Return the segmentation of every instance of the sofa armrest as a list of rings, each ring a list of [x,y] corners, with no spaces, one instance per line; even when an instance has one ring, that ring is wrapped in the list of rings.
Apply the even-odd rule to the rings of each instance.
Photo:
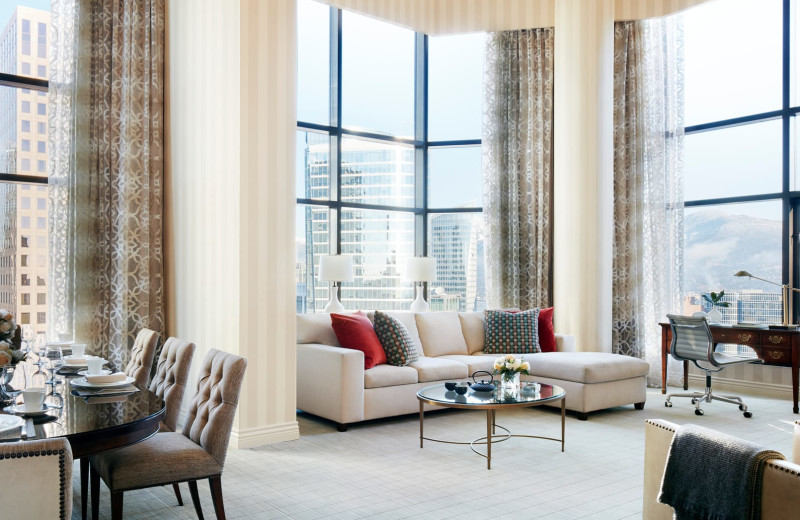
[[[642,520],[671,520],[673,516],[673,509],[667,505],[657,502],[669,450],[677,425],[667,421],[650,419],[646,421],[645,443],[644,479]]]
[[[559,352],[576,352],[576,346],[575,337],[571,335],[555,334],[556,344],[556,350]]]
[[[800,421],[795,421],[794,426],[793,441],[792,458],[792,462],[796,464],[800,464]]]
[[[297,407],[301,410],[343,424],[362,421],[364,417],[364,353],[358,350],[313,343],[297,344]]]

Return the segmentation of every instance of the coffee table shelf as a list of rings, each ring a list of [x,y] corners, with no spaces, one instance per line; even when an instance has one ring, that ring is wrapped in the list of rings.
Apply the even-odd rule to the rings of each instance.
[[[493,392],[476,392],[470,389],[465,395],[459,395],[452,391],[448,391],[442,383],[421,389],[417,394],[420,405],[420,449],[425,440],[443,443],[469,445],[473,452],[487,459],[487,469],[491,469],[491,459],[492,445],[509,439],[513,437],[532,438],[556,441],[561,443],[561,451],[564,452],[565,440],[565,403],[566,391],[562,388],[554,385],[542,384],[537,392],[520,392],[512,398],[505,398],[498,388]],[[449,441],[424,436],[424,404],[461,409],[482,409],[487,411],[487,435],[468,442]],[[496,423],[496,410],[531,407],[559,400],[561,401],[561,438],[530,435],[513,434],[506,428]],[[486,453],[481,453],[475,446],[486,445]],[[499,428],[505,432],[497,436],[495,431]]]

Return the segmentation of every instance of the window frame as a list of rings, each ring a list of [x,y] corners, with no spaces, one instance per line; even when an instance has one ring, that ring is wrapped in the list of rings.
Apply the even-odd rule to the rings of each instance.
[[[5,73],[0,72],[0,87],[5,87],[21,89],[28,89],[47,93],[49,88],[49,81],[45,79],[41,79],[24,76]],[[19,184],[38,184],[46,186],[48,182],[47,176],[18,174],[13,172],[0,171],[0,182],[14,183]]]
[[[328,174],[329,196],[327,200],[301,197],[296,197],[296,206],[313,206],[327,208],[330,216],[332,210],[336,218],[331,219],[328,233],[330,238],[328,254],[341,254],[343,210],[354,209],[388,211],[414,214],[414,255],[423,257],[429,253],[428,228],[429,216],[446,213],[482,213],[482,206],[430,208],[428,202],[428,151],[435,148],[480,147],[482,143],[481,139],[428,141],[428,70],[429,36],[415,31],[414,82],[414,138],[407,138],[345,128],[342,123],[342,9],[329,7],[330,37],[329,60],[330,68],[329,91],[329,125],[297,120],[296,130],[302,132],[313,132],[327,136],[330,145],[328,164]],[[413,147],[415,175],[414,207],[344,202],[340,200],[342,185],[342,141],[347,138],[363,139],[394,145]],[[427,297],[431,285],[426,282],[424,291]]]

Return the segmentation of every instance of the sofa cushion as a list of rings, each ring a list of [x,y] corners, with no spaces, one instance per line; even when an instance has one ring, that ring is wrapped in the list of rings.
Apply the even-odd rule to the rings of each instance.
[[[538,333],[538,320],[539,308],[520,312],[509,312],[497,310],[484,310],[485,326],[485,338],[484,353],[489,354],[520,354],[540,352]]]
[[[534,377],[545,377],[589,384],[614,381],[637,377],[646,376],[649,370],[649,364],[643,360],[624,355],[616,354],[592,352],[550,352],[524,358],[531,363],[530,375]]]
[[[332,328],[342,347],[357,350],[364,352],[365,370],[387,362],[387,358],[382,345],[375,332],[371,321],[361,311],[349,315],[331,313]]]
[[[538,317],[538,324],[539,344],[541,352],[554,352],[557,350],[554,330],[553,319],[554,308],[552,307],[540,309]]]
[[[408,311],[403,311],[390,310],[386,311],[380,311],[400,321],[406,328],[409,335],[417,348],[418,356],[424,356],[418,330],[416,324],[415,313]],[[371,311],[367,313],[368,318],[374,323],[375,319],[374,318],[375,311]]]
[[[324,313],[325,314],[296,314],[296,329],[297,343],[304,344],[315,343],[339,347],[341,346],[332,328],[330,314]]]
[[[388,364],[399,366],[405,366],[419,358],[418,351],[414,341],[411,338],[406,327],[400,320],[380,311],[375,311],[374,318],[374,327],[376,334],[380,341],[386,354]]]
[[[468,349],[462,331],[461,323],[457,313],[452,311],[443,312],[428,312],[416,314],[416,323],[425,356],[458,355],[468,355]]]
[[[423,357],[408,365],[418,370],[418,380],[420,383],[434,381],[463,379],[468,376],[468,368],[466,364],[451,360],[439,358],[427,357]]]
[[[418,382],[418,374],[417,370],[409,366],[401,367],[385,364],[381,364],[369,369],[364,372],[364,388],[376,388],[403,385],[410,384],[414,384]]]
[[[475,355],[447,355],[437,358],[440,359],[445,359],[461,363],[467,366],[469,377],[475,372],[481,370],[493,373],[493,367],[494,357]],[[477,379],[489,379],[485,374],[480,377]],[[495,380],[498,376],[494,376]]]
[[[475,312],[459,312],[459,318],[464,338],[467,345],[468,353],[470,355],[484,351],[485,332],[484,315],[480,310]]]

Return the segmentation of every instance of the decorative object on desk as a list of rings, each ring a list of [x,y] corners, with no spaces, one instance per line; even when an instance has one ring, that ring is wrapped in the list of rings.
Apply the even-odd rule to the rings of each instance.
[[[353,281],[353,265],[352,256],[344,255],[329,255],[320,257],[319,270],[319,277],[321,281],[331,282],[329,289],[330,295],[329,302],[324,309],[325,313],[342,312],[345,310],[339,299],[337,282],[349,282]]]
[[[783,323],[779,325],[770,324],[769,327],[771,328],[787,330],[793,330],[798,328],[798,325],[790,323],[791,319],[789,312],[789,296],[791,291],[800,292],[800,290],[791,287],[787,284],[781,284],[755,276],[746,271],[738,271],[733,275],[737,277],[743,277],[754,278],[769,284],[778,286],[782,288]]]
[[[500,385],[503,395],[510,393],[518,393],[520,385],[520,374],[529,374],[530,367],[530,363],[521,358],[517,358],[512,354],[508,354],[504,356],[497,358],[494,363],[494,371],[501,376]]]
[[[407,259],[404,279],[415,283],[416,297],[409,308],[413,312],[426,312],[430,310],[430,305],[425,301],[423,282],[431,282],[435,280],[436,272],[436,260],[432,257],[412,257]]]
[[[494,391],[495,388],[493,376],[490,372],[480,370],[475,372],[471,376],[473,380],[471,387],[474,391],[483,392],[489,392]],[[475,379],[478,374],[486,374],[491,378],[488,380],[482,379],[479,381]]]
[[[718,307],[726,308],[730,307],[730,303],[722,300],[725,294],[724,290],[717,293],[713,292],[713,291],[708,294],[703,294],[702,297],[705,301],[711,304],[712,308],[707,314],[707,316],[709,323],[716,324],[722,322],[722,314],[718,309]]]

